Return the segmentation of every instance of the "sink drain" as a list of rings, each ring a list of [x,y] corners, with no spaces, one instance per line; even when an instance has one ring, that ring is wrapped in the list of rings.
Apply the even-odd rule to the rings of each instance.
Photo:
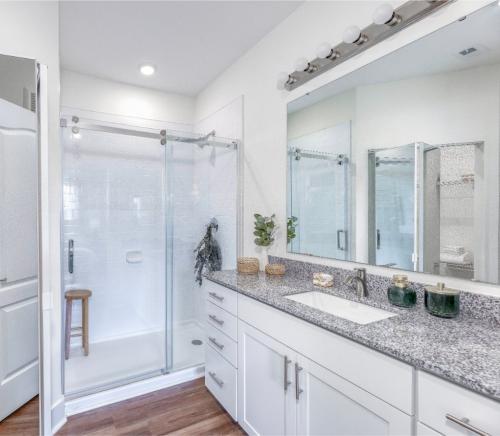
[[[198,339],[195,339],[190,342],[194,345],[202,345],[203,343],[202,341]]]

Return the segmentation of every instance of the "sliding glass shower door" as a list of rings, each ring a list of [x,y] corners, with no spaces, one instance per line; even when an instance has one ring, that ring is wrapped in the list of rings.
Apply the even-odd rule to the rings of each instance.
[[[370,263],[382,266],[387,266],[409,270],[416,270],[415,237],[415,226],[417,205],[415,201],[415,177],[416,173],[415,162],[416,144],[411,144],[393,148],[369,151],[370,191]]]
[[[82,128],[62,129],[63,159],[63,233],[64,256],[63,265],[64,280],[63,302],[67,291],[77,289],[90,289],[88,326],[90,350],[86,356],[80,346],[81,337],[71,338],[69,355],[65,362],[65,392],[71,394],[108,387],[127,380],[164,371],[166,367],[166,240],[165,218],[166,214],[166,184],[165,151],[159,140],[117,130],[102,131]],[[81,325],[81,301],[74,301],[72,306],[66,305],[66,329],[75,329]]]

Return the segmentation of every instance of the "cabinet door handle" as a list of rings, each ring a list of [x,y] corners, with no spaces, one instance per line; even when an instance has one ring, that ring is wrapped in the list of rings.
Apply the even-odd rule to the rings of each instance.
[[[299,372],[302,371],[303,368],[298,365],[298,363],[295,363],[295,392],[296,400],[299,400],[300,396],[300,395],[303,391],[300,387]]]
[[[446,419],[466,429],[467,430],[480,436],[491,436],[490,434],[479,429],[475,427],[469,423],[469,419],[465,418],[460,419],[450,414],[446,414]]]
[[[217,342],[216,338],[213,337],[209,337],[209,341],[215,345],[215,346],[221,350],[223,350],[224,349],[224,345],[219,343],[220,342]]]
[[[0,281],[1,282],[7,282],[7,277],[3,277],[5,278],[1,278]]]
[[[218,377],[217,376],[215,372],[209,372],[210,377],[211,377],[218,386],[222,388],[224,384],[224,382]]]
[[[210,314],[209,317],[210,319],[216,323],[221,326],[224,324],[224,320],[219,319],[214,315]]]
[[[284,391],[286,392],[288,388],[288,387],[291,383],[288,379],[288,367],[291,362],[291,361],[285,354],[284,359]]]
[[[224,297],[217,294],[218,293],[213,292],[209,292],[209,296],[210,296],[215,299],[221,302],[224,300]]]

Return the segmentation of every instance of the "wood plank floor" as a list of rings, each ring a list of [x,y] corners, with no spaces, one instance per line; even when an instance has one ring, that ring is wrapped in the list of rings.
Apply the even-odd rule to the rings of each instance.
[[[70,417],[67,422],[57,434],[58,436],[91,435],[109,436],[114,435],[130,435],[137,436],[174,434],[194,436],[201,435],[224,435],[239,436],[245,434],[241,428],[234,422],[204,386],[204,378],[172,387]]]
[[[38,396],[37,396],[31,400],[12,414],[0,422],[0,435],[5,436],[37,436],[39,433],[39,405]]]

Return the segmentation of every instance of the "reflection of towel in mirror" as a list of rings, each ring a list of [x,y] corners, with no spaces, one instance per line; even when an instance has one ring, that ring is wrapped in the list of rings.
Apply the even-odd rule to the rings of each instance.
[[[441,248],[441,253],[444,253],[452,255],[463,255],[465,252],[465,247],[461,246],[446,245]]]
[[[440,261],[445,263],[462,264],[462,265],[467,264],[472,264],[474,259],[473,260],[473,255],[471,252],[467,251],[462,254],[451,254],[443,252],[440,253]]]

